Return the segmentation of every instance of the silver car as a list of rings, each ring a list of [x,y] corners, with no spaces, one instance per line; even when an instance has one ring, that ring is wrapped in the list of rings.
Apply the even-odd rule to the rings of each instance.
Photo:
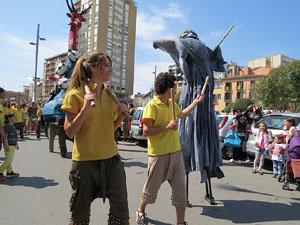
[[[144,107],[139,107],[135,109],[132,119],[131,125],[131,129],[132,137],[137,140],[144,141],[148,140],[147,139],[143,134],[143,125],[142,118]]]
[[[300,135],[300,113],[289,113],[273,112],[273,113],[266,115],[259,121],[256,124],[252,125],[248,141],[247,142],[247,146],[246,148],[248,153],[252,155],[255,155],[255,138],[259,130],[259,124],[262,120],[263,121],[267,124],[268,130],[272,132],[272,136],[274,137],[276,135],[281,134],[284,132],[283,128],[285,119],[292,117],[294,118],[296,123],[296,127],[298,135]],[[270,159],[270,155],[266,155],[266,159]]]

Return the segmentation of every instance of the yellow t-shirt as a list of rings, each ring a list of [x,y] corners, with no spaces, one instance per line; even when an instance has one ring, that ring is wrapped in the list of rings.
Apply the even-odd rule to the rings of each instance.
[[[0,121],[2,126],[4,126],[5,118],[5,113],[4,108],[2,103],[2,99],[0,99]]]
[[[16,115],[16,123],[20,123],[23,122],[23,116],[24,110],[23,109],[17,110],[19,109],[15,109],[14,112]]]
[[[26,110],[22,108],[23,112],[23,121],[27,119],[27,115]]]
[[[99,160],[111,158],[119,153],[118,151],[116,143],[114,139],[114,122],[118,116],[116,104],[104,88],[101,95],[101,102],[97,97],[95,107],[89,109],[80,130],[74,137],[74,142],[72,156],[72,160],[77,161]],[[83,106],[85,93],[79,88],[72,90],[65,95],[63,104],[61,108],[63,111],[78,114]],[[91,91],[95,93],[96,83],[92,83],[89,85]]]
[[[5,107],[5,114],[12,113],[14,113],[14,109],[12,108]]]
[[[42,108],[39,108],[37,111],[37,116],[39,122],[41,119],[42,112]]]
[[[181,150],[181,146],[179,138],[179,134],[178,130],[174,131],[175,130],[169,130],[153,136],[148,136],[148,155],[153,156],[163,155]],[[143,121],[145,118],[154,120],[153,124],[153,128],[159,128],[157,127],[167,126],[173,117],[172,110],[172,103],[170,98],[168,106],[160,101],[160,98],[154,97],[146,106],[143,113]],[[179,107],[175,102],[175,114],[178,115],[180,111]]]

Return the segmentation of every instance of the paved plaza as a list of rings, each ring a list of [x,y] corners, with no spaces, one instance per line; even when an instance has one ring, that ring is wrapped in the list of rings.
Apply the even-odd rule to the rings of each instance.
[[[217,205],[213,206],[204,200],[205,190],[205,184],[200,184],[200,172],[192,172],[189,176],[189,199],[193,207],[186,210],[186,220],[190,225],[211,224],[225,225],[230,224],[260,224],[285,225],[300,224],[300,192],[282,190],[281,185],[272,176],[272,171],[268,167],[263,176],[251,173],[251,164],[236,165],[224,161],[223,171],[226,177],[220,180],[212,179],[213,192]],[[0,183],[0,225],[68,225],[69,208],[68,206],[71,193],[71,189],[68,178],[68,173],[71,166],[71,155],[72,143],[68,141],[68,148],[67,159],[60,158],[57,139],[55,143],[55,153],[48,153],[48,140],[44,136],[38,141],[35,136],[31,135],[24,140],[19,142],[20,150],[16,151],[13,165],[15,172],[20,172],[21,176],[17,178],[8,178]],[[139,204],[140,196],[147,174],[147,149],[143,146],[139,146],[133,143],[120,142],[118,147],[124,163],[126,172],[130,213],[130,223],[135,225],[135,212]],[[175,209],[171,205],[171,189],[166,181],[160,190],[156,204],[147,206],[146,212],[149,218],[149,224],[165,225],[176,224]],[[108,201],[103,204],[102,199],[98,199],[92,204],[91,225],[107,225]],[[0,153],[0,161],[4,161],[4,154],[3,149]],[[295,189],[295,185],[290,185],[291,189]]]

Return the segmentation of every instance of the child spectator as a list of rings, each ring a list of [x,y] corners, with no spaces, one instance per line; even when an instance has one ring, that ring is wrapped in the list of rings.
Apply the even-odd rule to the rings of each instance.
[[[284,143],[284,139],[283,135],[276,135],[274,139],[274,141],[269,147],[269,153],[273,162],[273,178],[275,178],[279,175],[280,177],[282,173],[283,157],[283,154],[285,150],[286,145]]]
[[[3,128],[6,134],[7,134],[7,138],[9,147],[9,149],[5,149],[5,157],[6,155],[5,161],[1,164],[0,169],[0,181],[5,179],[3,173],[6,169],[6,177],[14,177],[19,176],[19,173],[15,173],[13,170],[12,165],[15,149],[19,150],[19,147],[17,143],[17,132],[15,126],[14,128],[14,124],[16,121],[16,115],[13,113],[9,113],[5,116],[6,118],[6,123]]]
[[[264,162],[265,155],[267,154],[269,143],[272,139],[272,135],[270,131],[268,131],[267,126],[264,122],[260,122],[259,127],[259,131],[256,137],[255,143],[256,153],[255,159],[253,165],[253,169],[252,173],[257,173],[256,166],[257,168],[258,160],[259,162],[258,173],[263,176],[263,172],[261,170],[263,166]]]

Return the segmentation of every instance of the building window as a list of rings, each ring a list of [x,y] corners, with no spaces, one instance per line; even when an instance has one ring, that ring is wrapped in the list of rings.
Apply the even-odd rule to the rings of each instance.
[[[225,101],[231,101],[231,93],[225,93]]]
[[[213,101],[216,101],[216,96],[217,95],[213,94]]]
[[[249,92],[249,97],[250,99],[254,99],[255,98],[255,94],[253,92]]]
[[[226,83],[225,85],[225,89],[226,91],[230,91],[231,89],[231,83]]]
[[[215,84],[215,89],[220,88],[221,88],[221,84]]]
[[[255,87],[255,81],[250,81],[250,89],[254,89]]]
[[[220,100],[221,100],[221,94],[216,95],[218,96],[217,99]]]
[[[243,92],[237,92],[237,99],[242,99],[243,97]]]
[[[237,90],[243,90],[243,81],[239,81],[238,83],[237,81]]]

